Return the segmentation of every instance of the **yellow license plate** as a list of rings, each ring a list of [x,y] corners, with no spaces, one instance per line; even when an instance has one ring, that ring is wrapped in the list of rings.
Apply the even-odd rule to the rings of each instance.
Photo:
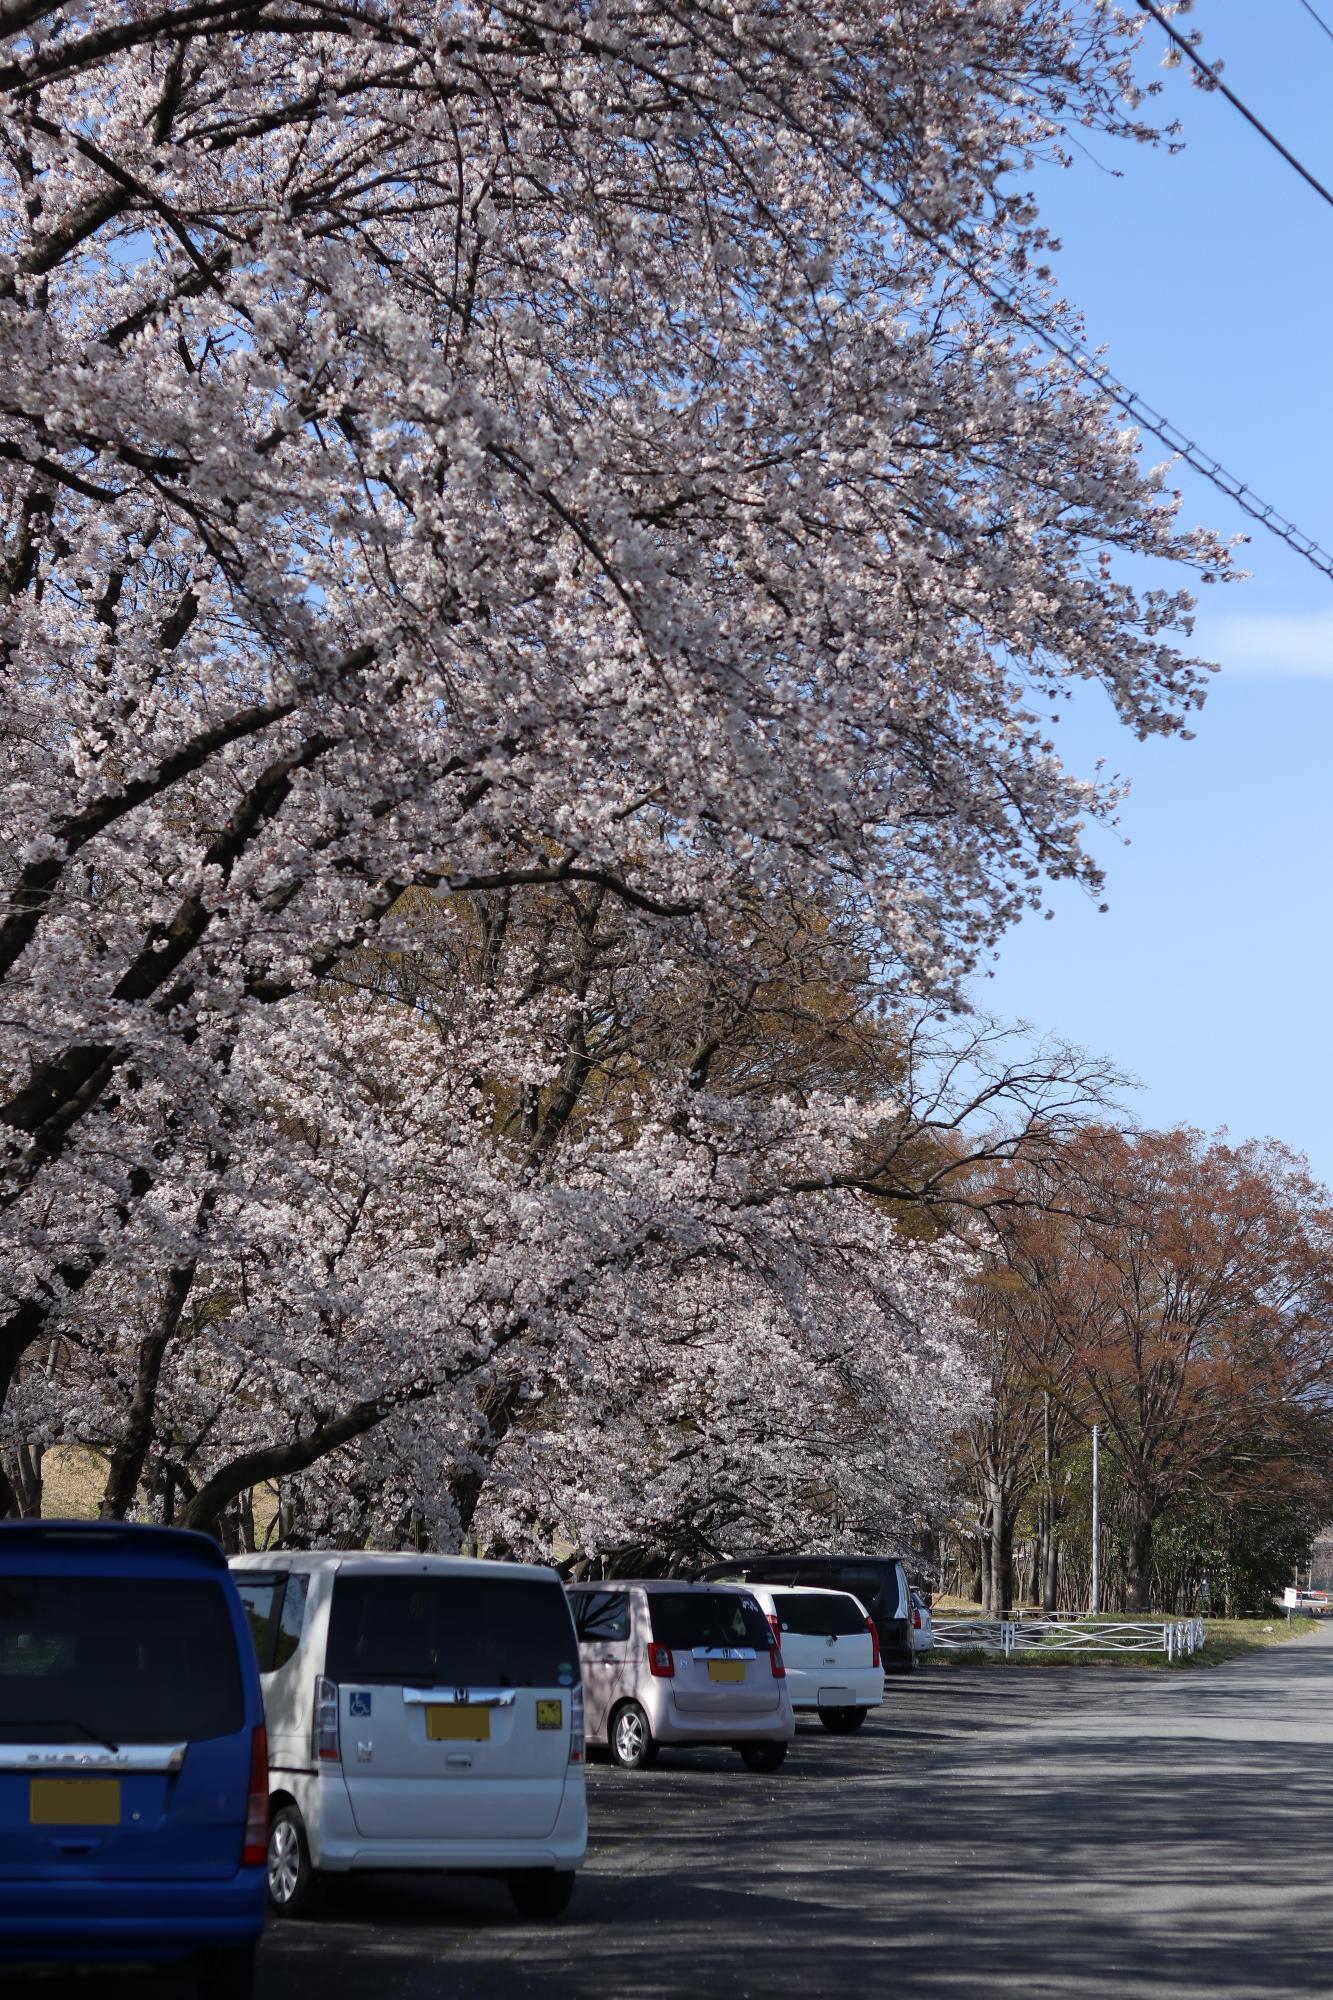
[[[429,1741],[488,1741],[490,1737],[490,1710],[484,1707],[469,1705],[429,1705],[426,1710],[426,1733]]]
[[[536,1703],[536,1725],[539,1730],[556,1730],[562,1726],[563,1715],[562,1702],[557,1699],[539,1699]]]
[[[119,1778],[35,1778],[30,1781],[29,1824],[55,1826],[117,1826],[121,1817],[121,1790]]]
[[[722,1661],[710,1660],[708,1664],[708,1674],[711,1682],[734,1683],[743,1682],[745,1678],[745,1664],[740,1661]]]

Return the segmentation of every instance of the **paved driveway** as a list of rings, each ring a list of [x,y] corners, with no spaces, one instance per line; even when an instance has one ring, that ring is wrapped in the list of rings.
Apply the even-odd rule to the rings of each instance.
[[[1333,1629],[1226,1668],[1174,1675],[1061,1669],[936,1670],[891,1683],[889,1712],[851,1740],[804,1728],[782,1773],[755,1777],[730,1756],[681,1752],[648,1773],[590,1772],[595,1849],[566,1922],[551,1929],[517,1924],[499,1887],[462,1883],[413,1886],[407,1879],[340,1890],[326,1921],[274,1926],[264,1946],[260,2000],[457,2000],[542,1994],[548,2000],[707,2000],[799,1994],[850,2000],[1021,1997],[1025,2000],[1256,2000],[1317,2000],[1333,1987]]]

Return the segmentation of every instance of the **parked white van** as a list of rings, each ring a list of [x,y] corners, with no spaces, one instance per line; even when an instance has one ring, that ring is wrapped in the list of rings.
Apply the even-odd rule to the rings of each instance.
[[[272,1908],[293,1915],[312,1904],[322,1877],[359,1870],[435,1870],[501,1875],[523,1917],[552,1918],[566,1908],[587,1844],[583,1711],[578,1649],[567,1598],[553,1569],[443,1556],[356,1552],[242,1555],[231,1562],[260,1660],[270,1759],[269,1891]]]
[[[885,1681],[876,1629],[863,1604],[853,1594],[815,1587],[750,1584],[750,1590],[765,1613],[782,1648],[793,1710],[817,1713],[823,1726],[834,1734],[851,1734],[863,1724],[870,1710],[883,1702]]]

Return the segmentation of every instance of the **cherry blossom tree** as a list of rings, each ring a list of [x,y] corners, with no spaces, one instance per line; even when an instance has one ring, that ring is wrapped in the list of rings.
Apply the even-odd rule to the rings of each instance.
[[[261,1481],[282,1481],[305,1515],[400,1535],[410,1512],[431,1535],[455,1541],[467,1530],[549,1550],[556,1533],[590,1547],[655,1526],[660,1545],[705,1480],[716,1511],[740,1483],[756,1511],[871,1517],[862,1497],[874,1478],[876,1519],[937,1476],[917,1467],[927,1437],[939,1468],[946,1432],[969,1410],[970,1376],[957,1345],[953,1254],[904,1244],[888,1211],[835,1184],[853,1165],[859,1123],[845,1102],[755,1104],[696,1090],[691,1104],[639,1101],[630,1138],[602,1118],[563,1142],[558,1165],[535,1179],[523,1157],[497,1143],[490,1105],[505,1054],[494,1034],[484,1086],[478,1083],[482,1010],[464,1016],[465,1047],[440,1050],[435,1032],[362,1000],[308,1012],[297,1051],[267,1035],[231,1072],[274,1111],[269,1132],[256,1114],[244,1129],[264,1142],[234,1153],[219,1178],[202,1254],[162,1276],[146,1242],[90,1286],[60,1329],[68,1350],[59,1369],[27,1371],[12,1413],[30,1433],[97,1446],[110,1460],[105,1510],[123,1514],[143,1477],[176,1519],[216,1529],[224,1509]],[[643,1488],[608,1484],[595,1517],[586,1510],[598,1440],[619,1437],[620,1466],[647,1471],[650,1439],[678,1433],[689,1414],[696,1447],[661,1460],[654,1508],[643,1516]],[[556,1516],[532,1503],[557,1488],[567,1496]],[[508,1075],[535,1073],[531,1049]]]
[[[1074,121],[1141,133],[1127,66],[1133,25],[1109,4],[671,8],[652,0],[437,6],[402,0],[60,6],[16,0],[0,21],[0,464],[4,914],[0,926],[4,1265],[0,1385],[130,1231],[153,1226],[174,1258],[229,1146],[227,1077],[241,1047],[376,928],[408,887],[586,883],[658,917],[787,888],[859,897],[895,979],[943,993],[1050,875],[1096,880],[1079,831],[1113,796],[1060,767],[1045,714],[1068,681],[1100,681],[1131,728],[1175,730],[1201,695],[1201,674],[1169,645],[1189,600],[1117,576],[1118,553],[1216,567],[1216,545],[1175,528],[1169,496],[1086,385],[1035,353],[937,252],[948,238],[1047,312],[1039,227],[1007,170]]]
[[[1173,496],[1099,398],[960,269],[1001,276],[1032,316],[1065,314],[1042,271],[1043,233],[1014,169],[1077,124],[1143,139],[1130,17],[1103,0],[666,6],[661,0],[290,0],[12,0],[0,14],[0,1395],[14,1437],[101,1439],[113,1513],[143,1490],[207,1525],[259,1479],[337,1483],[354,1457],[382,1497],[395,1450],[436,1504],[528,1540],[562,1522],[589,1550],[684,1519],[696,1473],[793,1519],[818,1490],[836,1417],[849,1441],[878,1397],[905,1409],[914,1353],[934,1357],[885,1507],[909,1510],[940,1424],[969,1399],[968,1370],[944,1358],[948,1272],[903,1243],[892,1201],[919,1193],[922,1144],[946,1180],[969,1153],[957,1109],[928,1121],[856,1009],[808,1068],[756,1022],[775,990],[762,950],[793,909],[835,922],[819,990],[956,1004],[965,972],[1053,877],[1098,884],[1081,832],[1118,794],[1061,766],[1049,719],[1072,684],[1099,684],[1137,732],[1180,731],[1203,696],[1180,586],[1130,583],[1122,557],[1218,573],[1226,552],[1176,523]],[[588,1504],[587,1428],[618,1412],[626,1454],[655,1397],[697,1411],[703,1445],[690,1474],[652,1457],[653,1491]],[[744,1354],[755,1401],[786,1381],[805,1445],[782,1454],[739,1414]],[[469,966],[427,970],[408,933],[421,898],[467,933]],[[862,1520],[879,1476],[868,1433],[831,1504]],[[652,1356],[674,1322],[691,1330],[671,1368]]]
[[[567,886],[474,899],[414,897],[315,994],[293,996],[253,1018],[226,1072],[227,1151],[213,1150],[203,1191],[168,1211],[165,1182],[56,1323],[44,1366],[25,1369],[4,1421],[15,1447],[54,1442],[91,1446],[109,1462],[102,1510],[117,1517],[147,1498],[168,1517],[217,1528],[259,1481],[280,1485],[284,1537],[326,1532],[504,1538],[512,1546],[691,1542],[744,1521],[717,1511],[743,1489],[752,1518],[897,1530],[934,1498],[972,1375],[957,1347],[956,1250],[908,1247],[904,1217],[930,1240],[970,1206],[974,1181],[1017,1152],[1034,1159],[1098,1099],[1103,1074],[1070,1052],[1032,1051],[980,1028],[966,1037],[889,1017],[845,927],[809,910],[718,938],[697,917],[669,931],[600,890]],[[619,1433],[624,1463],[647,1467],[654,1426],[668,1434],[688,1408],[696,1430],[647,1513],[633,1483],[587,1512],[589,1451]],[[33,1502],[15,1461],[19,1504]]]

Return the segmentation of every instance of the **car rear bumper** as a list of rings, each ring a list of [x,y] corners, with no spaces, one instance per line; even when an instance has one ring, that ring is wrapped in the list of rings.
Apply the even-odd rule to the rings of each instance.
[[[242,1946],[256,1942],[262,1932],[266,1907],[265,1870],[249,1868],[229,1882],[168,1885],[119,1880],[93,1883],[70,1880],[0,1882],[0,1960],[25,1963],[68,1964],[126,1961],[136,1963],[168,1962],[221,1946]]]
[[[811,1671],[803,1673],[799,1682],[791,1686],[792,1707],[799,1712],[814,1712],[821,1708],[874,1708],[884,1700],[884,1674],[880,1667],[838,1672],[829,1668],[826,1681]]]
[[[333,1875],[354,1872],[404,1872],[467,1873],[502,1875],[524,1869],[550,1869],[566,1872],[579,1868],[586,1857],[586,1831],[583,1839],[552,1839],[542,1842],[496,1841],[361,1841],[357,1843],[325,1842],[320,1869]]]
[[[333,1874],[366,1871],[410,1871],[502,1873],[529,1868],[576,1869],[585,1860],[587,1845],[586,1788],[581,1772],[567,1778],[555,1824],[538,1837],[488,1839],[479,1834],[447,1838],[370,1838],[357,1831],[341,1774],[298,1780],[290,1786],[304,1820],[315,1867]]]
[[[760,1713],[712,1714],[677,1710],[674,1703],[664,1702],[648,1717],[654,1740],[663,1744],[741,1743],[748,1741],[791,1741],[795,1733],[794,1717],[790,1701],[784,1699],[780,1706]]]

